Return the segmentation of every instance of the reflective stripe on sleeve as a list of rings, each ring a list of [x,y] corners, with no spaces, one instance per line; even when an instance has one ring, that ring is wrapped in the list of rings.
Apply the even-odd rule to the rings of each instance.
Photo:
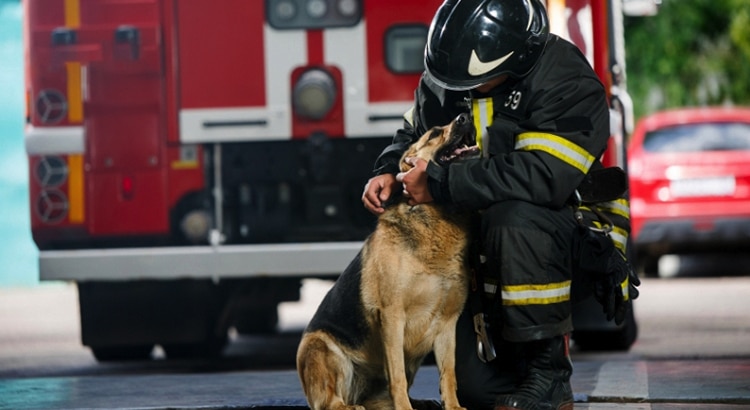
[[[536,305],[545,305],[563,302],[570,300],[570,292],[571,280],[561,282],[546,284],[510,285],[502,286],[501,292],[503,305],[509,306]]]
[[[613,240],[614,244],[621,252],[626,253],[627,246],[627,242],[628,234],[626,230],[615,225],[610,233],[611,240]]]
[[[621,198],[616,200],[607,202],[597,203],[597,207],[603,211],[616,215],[620,216],[629,220],[630,218],[630,213],[629,202],[625,199]]]
[[[611,227],[611,231],[607,234],[613,242],[616,248],[618,248],[621,252],[626,253],[628,236],[629,236],[628,231],[620,226],[615,225]],[[598,221],[592,221],[593,226],[597,228],[602,229],[605,225]]]
[[[627,276],[626,279],[622,281],[620,285],[623,298],[624,302],[630,299],[629,292],[629,279]]]
[[[476,99],[472,100],[472,114],[477,137],[477,144],[481,151],[483,156],[487,156],[489,144],[489,136],[488,127],[492,124],[494,112],[493,109],[493,98],[484,98],[482,99]]]
[[[528,151],[536,150],[545,152],[586,174],[596,158],[586,151],[586,150],[570,141],[553,134],[537,132],[527,132],[518,135],[516,142],[515,149],[519,150]]]
[[[414,126],[414,106],[412,106],[411,108],[404,113],[403,117],[406,122],[413,128]]]

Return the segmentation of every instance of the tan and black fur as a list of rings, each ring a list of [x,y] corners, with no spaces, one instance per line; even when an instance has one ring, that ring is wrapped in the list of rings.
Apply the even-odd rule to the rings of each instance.
[[[449,211],[439,205],[427,204],[410,206],[402,199],[381,214],[374,232],[367,238],[361,251],[342,274],[324,299],[304,333],[297,354],[297,367],[305,396],[312,410],[366,410],[387,409],[406,410],[419,406],[408,397],[408,390],[423,359],[430,351],[434,351],[440,375],[441,399],[445,410],[461,410],[456,396],[455,355],[455,329],[457,320],[467,298],[470,278],[467,261],[469,243],[467,215]],[[464,114],[444,127],[432,128],[409,148],[399,164],[403,172],[411,167],[403,158],[416,157],[444,164],[467,153],[476,153],[475,148],[467,149],[474,141],[473,125]]]

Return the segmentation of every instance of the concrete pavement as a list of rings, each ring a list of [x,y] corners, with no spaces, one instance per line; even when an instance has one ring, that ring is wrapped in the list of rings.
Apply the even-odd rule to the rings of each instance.
[[[233,344],[219,364],[173,363],[163,361],[97,365],[88,351],[79,342],[75,290],[67,287],[28,290],[0,291],[0,410],[46,409],[241,409],[304,410],[306,406],[293,364],[269,370],[269,353],[292,357],[297,338],[272,339],[256,349],[251,348],[256,340],[240,339]],[[575,371],[572,380],[577,409],[635,409],[658,410],[691,409],[750,409],[750,305],[750,277],[672,280],[644,280],[636,311],[641,332],[638,341],[628,353],[573,353]],[[434,366],[425,366],[419,373],[411,392],[413,397],[438,399],[437,372]],[[316,298],[305,303],[281,307],[285,328],[297,328],[305,324],[304,313],[309,315]]]
[[[303,410],[307,408],[296,374],[293,370],[277,371],[248,371],[217,373],[58,377],[0,380],[0,408],[9,410],[94,409],[249,409],[270,408],[283,410],[291,408]],[[750,359],[673,360],[655,361],[593,360],[575,361],[575,372],[572,380],[577,408],[582,409],[750,409]],[[418,374],[411,391],[412,397],[439,399],[437,388],[437,369],[433,366],[425,366]]]

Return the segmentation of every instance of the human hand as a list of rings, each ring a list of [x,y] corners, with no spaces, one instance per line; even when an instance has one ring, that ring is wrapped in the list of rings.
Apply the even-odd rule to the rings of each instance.
[[[362,197],[362,201],[366,209],[372,213],[377,215],[384,212],[383,204],[389,199],[394,190],[398,189],[398,182],[395,175],[391,174],[383,174],[370,178],[365,186]]]
[[[404,161],[414,167],[409,170],[396,175],[396,180],[402,183],[403,187],[403,194],[408,200],[408,204],[412,206],[419,204],[432,202],[434,199],[429,191],[427,179],[428,177],[426,170],[428,163],[424,159],[413,157],[408,157]]]

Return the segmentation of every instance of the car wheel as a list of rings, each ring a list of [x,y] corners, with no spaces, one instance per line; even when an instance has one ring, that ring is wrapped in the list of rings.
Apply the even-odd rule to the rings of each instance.
[[[269,304],[243,310],[239,318],[235,320],[235,328],[239,334],[273,334],[277,332],[279,319],[278,312],[278,308],[276,304]]]
[[[658,264],[660,256],[656,255],[639,255],[637,259],[637,272],[641,273],[645,277],[650,277],[654,278],[659,276],[659,268]]]

